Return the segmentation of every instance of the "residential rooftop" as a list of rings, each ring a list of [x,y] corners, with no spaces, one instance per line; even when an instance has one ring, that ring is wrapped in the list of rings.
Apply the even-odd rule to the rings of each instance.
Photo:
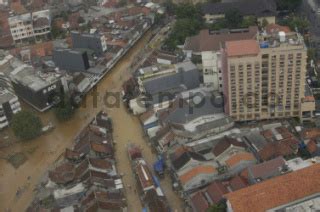
[[[0,86],[0,105],[1,105],[8,102],[16,100],[18,100],[17,96],[13,93],[4,88],[1,88]]]
[[[54,83],[59,80],[61,75],[57,73],[45,73],[40,71],[36,71],[32,66],[25,64],[22,65],[16,68],[10,73],[10,77],[14,82],[19,83],[27,87],[36,92]]]
[[[319,195],[320,191],[320,178],[315,176],[320,176],[320,164],[316,164],[309,167],[293,172],[277,177],[265,181],[239,190],[231,193],[226,194],[225,197],[227,200],[227,204],[233,211],[242,212],[260,212],[279,207],[283,205],[294,203],[297,201],[301,201],[305,200],[309,197],[315,195]]]
[[[199,72],[197,68],[193,63],[189,62],[185,62],[183,63],[177,64],[175,68],[175,71],[167,74],[143,80],[142,83],[146,92],[147,93],[153,95],[157,94],[161,92],[169,92],[170,90],[179,89],[187,90],[192,89],[199,87],[200,83],[199,76]]]
[[[258,43],[256,40],[239,40],[235,41],[230,41],[226,42],[226,51],[228,56],[231,57],[246,56],[257,55],[259,52],[260,51]]]
[[[186,39],[184,46],[184,50],[190,50],[196,53],[196,52],[209,51],[218,51],[223,47],[224,47],[226,41],[245,40],[251,39],[255,39],[257,36],[258,32],[258,28],[253,26],[246,29],[225,30],[217,31],[211,31],[207,29],[201,30],[198,35],[193,36]]]

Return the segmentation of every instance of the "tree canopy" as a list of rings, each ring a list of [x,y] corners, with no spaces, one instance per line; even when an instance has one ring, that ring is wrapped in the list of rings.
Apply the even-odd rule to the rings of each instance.
[[[291,30],[295,30],[297,29],[300,33],[304,33],[308,30],[309,24],[309,22],[306,17],[296,16],[293,15],[288,18],[279,22],[281,25],[285,25],[290,27]]]
[[[39,117],[38,117],[34,114],[28,111],[20,111],[14,115],[11,124],[14,133],[18,138],[26,140],[32,139],[40,135],[41,133],[42,127],[42,123]]]
[[[62,100],[54,109],[54,112],[56,116],[57,119],[62,122],[66,121],[72,118],[72,117],[74,113],[74,108],[71,103],[69,99],[65,98],[63,102]]]
[[[176,49],[177,45],[182,45],[187,37],[190,36],[195,35],[202,29],[203,25],[203,23],[201,11],[199,5],[185,4],[181,4],[179,5],[175,5],[174,9],[174,13],[176,16],[176,21],[174,26],[173,29],[164,43],[164,47],[166,50],[173,51]]]
[[[243,20],[243,17],[239,10],[235,9],[232,9],[228,10],[225,14],[225,18],[227,26],[229,26],[231,28],[236,28],[240,26]]]
[[[303,0],[276,0],[277,8],[277,10],[283,10],[294,11],[301,5],[302,1]]]
[[[209,207],[207,211],[208,212],[225,212],[226,210],[226,205],[223,201],[222,203],[214,204]]]

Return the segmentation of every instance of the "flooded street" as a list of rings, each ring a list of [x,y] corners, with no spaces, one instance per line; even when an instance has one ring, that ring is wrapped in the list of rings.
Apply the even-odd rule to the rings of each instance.
[[[127,150],[126,146],[128,141],[135,143],[143,148],[143,155],[150,166],[155,160],[155,155],[153,155],[149,146],[148,146],[137,118],[128,114],[122,103],[119,108],[108,108],[104,105],[103,96],[106,91],[120,91],[122,82],[129,78],[129,68],[135,57],[139,52],[147,43],[152,33],[148,32],[128,53],[113,69],[105,78],[101,80],[97,88],[99,95],[97,107],[94,107],[92,93],[88,93],[85,107],[81,107],[77,110],[73,119],[63,124],[57,123],[55,130],[32,141],[23,143],[24,142],[17,143],[9,147],[0,149],[0,211],[6,211],[10,210],[19,212],[24,211],[32,200],[35,187],[51,165],[59,158],[66,148],[72,145],[73,139],[98,111],[103,110],[107,111],[113,120],[114,128],[114,138],[116,142],[116,159],[119,172],[124,174],[124,182],[125,186],[135,186],[134,176],[131,170],[130,163],[127,154]],[[165,180],[161,181],[161,184],[172,208],[182,212],[182,202],[172,190],[170,181],[168,175]],[[16,169],[4,159],[8,155],[22,151],[27,156],[27,161],[22,165]],[[141,205],[138,195],[134,193],[133,189],[127,188],[127,195],[129,211],[140,211]],[[40,115],[45,125],[49,121],[56,122],[53,113],[51,111]],[[16,195],[18,188],[20,195]]]

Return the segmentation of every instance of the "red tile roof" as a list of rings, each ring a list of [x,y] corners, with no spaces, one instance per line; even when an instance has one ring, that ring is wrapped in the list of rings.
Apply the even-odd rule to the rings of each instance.
[[[189,151],[191,151],[191,149],[189,147],[185,146],[181,146],[177,147],[174,151],[174,153],[170,155],[171,157],[171,159],[172,161],[178,158],[183,154]]]
[[[309,141],[307,145],[307,150],[308,150],[310,154],[312,154],[318,151],[318,148],[316,143],[313,139]]]
[[[246,179],[245,179],[242,177],[237,175],[235,176],[229,180],[229,184],[231,187],[232,191],[235,191],[246,187],[250,185],[249,184]]]
[[[110,161],[102,159],[94,158],[89,158],[89,162],[93,167],[105,170],[112,169],[113,167],[113,165]]]
[[[286,161],[282,158],[284,157],[277,157],[277,158],[258,164],[254,165],[249,167],[248,170],[250,169],[250,171],[253,177],[256,178],[262,178],[272,172],[277,171],[281,168],[286,164]]]
[[[229,192],[225,186],[220,182],[219,181],[215,181],[209,185],[206,190],[206,192],[209,196],[213,202],[214,203],[219,203],[222,199],[224,194],[228,193]]]
[[[79,26],[78,20],[80,16],[80,13],[78,12],[74,12],[76,13],[71,13],[68,18],[69,23],[70,25],[70,29],[77,29]]]
[[[194,210],[194,212],[206,212],[209,206],[209,205],[203,193],[201,192],[197,192],[192,198],[191,196],[191,201],[192,207]]]
[[[75,166],[72,164],[68,162],[66,162],[56,167],[54,170],[50,171],[49,172],[49,179],[54,182],[58,184],[64,184],[73,181],[75,177],[75,169],[74,171]]]
[[[80,159],[81,155],[80,153],[69,149],[66,149],[65,154],[65,158],[72,160],[76,160]]]
[[[139,118],[142,123],[143,123],[153,116],[155,113],[151,108],[150,110],[149,110],[141,115],[140,116]]]
[[[136,172],[138,176],[139,181],[141,185],[142,189],[147,189],[154,185],[151,172],[146,164],[139,163],[136,167]]]
[[[290,28],[287,26],[283,26],[276,24],[270,24],[266,26],[266,31],[268,34],[272,33],[276,33],[282,31],[286,33],[287,33],[291,32]]]
[[[26,48],[25,47],[12,49],[10,51],[11,54],[15,55],[19,55],[21,50],[28,49],[30,49],[31,53],[31,56],[37,56],[42,57],[50,55],[52,55],[53,48],[53,44],[52,41],[48,41],[48,42],[39,43],[32,45],[31,45]]]
[[[298,149],[299,142],[296,138],[292,137],[294,138],[289,138],[278,141],[269,142],[263,149],[258,152],[259,157],[263,160],[266,161],[279,156],[289,156],[297,153]]]
[[[102,143],[99,143],[91,142],[91,149],[94,151],[98,153],[113,154],[113,150],[110,145]]]
[[[244,142],[240,142],[237,140],[233,138],[229,137],[223,137],[216,146],[212,149],[212,153],[217,157],[218,156],[228,149],[229,147],[234,146],[245,148],[246,146]]]
[[[255,40],[240,40],[236,41],[230,41],[226,42],[226,50],[227,54],[229,57],[246,56],[257,55],[260,51],[260,49],[257,41]]]
[[[320,129],[316,128],[311,128],[313,129],[305,129],[302,134],[303,138],[308,139],[314,139],[318,137],[320,137]]]
[[[201,166],[201,165],[192,169],[179,177],[180,180],[182,184],[185,184],[191,180],[198,175],[203,174],[213,174],[217,171],[216,170],[213,166],[207,166],[209,165]]]
[[[314,176],[320,176],[320,164],[316,164],[309,167],[290,173],[277,177],[271,179],[225,195],[231,206],[233,211],[240,212],[260,212],[298,200],[303,198],[320,192],[320,178]]]
[[[241,153],[237,153],[233,155],[226,160],[226,164],[230,167],[232,167],[238,164],[243,161],[254,161],[256,160],[253,154],[248,152],[239,152]]]
[[[14,12],[18,14],[22,14],[28,12],[20,0],[16,0],[12,2],[11,1],[10,8],[10,9],[14,11]]]
[[[1,35],[9,35],[7,34],[11,35],[10,29],[8,21],[9,13],[8,11],[1,11],[0,9],[0,28],[1,26],[0,36],[1,38]]]
[[[240,33],[226,33],[210,34],[209,30],[207,29],[201,30],[199,34],[192,37],[187,38],[185,44],[185,49],[187,50],[191,50],[195,52],[208,51],[218,51],[223,46],[226,41],[241,40],[254,39],[256,36],[258,31],[258,27],[249,27],[249,31],[244,32]]]

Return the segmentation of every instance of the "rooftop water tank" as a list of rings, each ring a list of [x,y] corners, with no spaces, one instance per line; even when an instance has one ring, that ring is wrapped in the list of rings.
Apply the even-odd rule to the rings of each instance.
[[[279,38],[280,42],[285,42],[286,40],[286,36],[285,32],[281,31],[279,33]]]

